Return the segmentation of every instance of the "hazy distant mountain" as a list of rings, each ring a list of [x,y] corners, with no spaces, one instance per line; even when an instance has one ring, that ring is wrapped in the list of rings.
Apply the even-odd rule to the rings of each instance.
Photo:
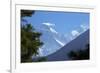
[[[87,44],[89,43],[89,29],[83,33],[75,39],[70,42],[61,48],[59,49],[61,50],[59,50],[54,53],[47,56],[46,57],[48,61],[60,61],[69,60],[68,56],[66,55],[72,50],[83,49],[86,45]],[[52,46],[52,45],[51,44],[51,46]]]
[[[62,35],[61,35],[52,27],[48,25],[50,24],[46,25],[43,25],[39,27],[36,28],[38,31],[42,33],[42,36],[40,38],[43,43],[44,43],[42,47],[39,48],[39,56],[46,56],[55,52],[58,50],[68,42],[71,40],[67,38],[66,38]]]

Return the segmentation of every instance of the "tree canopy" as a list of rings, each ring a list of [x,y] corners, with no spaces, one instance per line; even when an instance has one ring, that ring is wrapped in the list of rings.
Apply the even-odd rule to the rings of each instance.
[[[27,61],[28,60],[29,62],[32,56],[33,55],[37,55],[38,54],[38,50],[41,45],[42,45],[44,44],[40,41],[39,37],[40,39],[41,33],[35,31],[31,24],[26,24],[28,25],[23,25],[21,28],[21,56],[22,62]]]
[[[90,58],[89,48],[89,44],[88,44],[85,46],[87,47],[82,50],[81,49],[76,51],[70,51],[68,54],[69,58],[71,58],[73,60],[85,60]]]
[[[33,10],[21,10],[21,17],[27,17],[25,16],[31,17],[32,15],[32,13],[33,15],[35,11]]]
[[[42,34],[42,33],[36,31],[35,28],[31,25],[33,24],[24,24],[26,25],[21,25],[21,62],[32,62],[32,57],[33,55],[37,55],[38,53],[39,46],[40,48],[43,44],[43,42],[41,42],[40,37]],[[28,17],[33,16],[31,15],[35,12],[31,10],[21,10],[21,18],[27,16]]]

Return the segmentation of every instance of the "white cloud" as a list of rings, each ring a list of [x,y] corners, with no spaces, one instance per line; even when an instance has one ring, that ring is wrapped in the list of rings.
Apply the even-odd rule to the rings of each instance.
[[[56,34],[58,34],[58,32],[54,29],[50,27],[50,31]]]
[[[80,33],[76,30],[72,30],[71,34],[74,36],[78,36]]]
[[[55,41],[61,45],[62,46],[66,45],[60,41],[59,40],[55,38]]]
[[[83,31],[85,31],[90,27],[88,25],[84,24],[80,25],[80,27],[81,27]]]
[[[56,25],[48,22],[44,22],[41,24],[48,26],[54,26]]]
[[[43,22],[45,23],[41,23],[46,26],[46,28],[52,32],[53,33],[58,34],[58,32],[53,28],[51,27],[56,25],[48,22]]]

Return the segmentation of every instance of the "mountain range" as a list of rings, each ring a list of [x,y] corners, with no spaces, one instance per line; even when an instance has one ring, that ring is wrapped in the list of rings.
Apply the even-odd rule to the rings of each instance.
[[[70,42],[64,46],[54,53],[47,56],[46,55],[47,61],[60,61],[69,60],[69,58],[67,54],[71,51],[73,50],[73,51],[81,49],[84,49],[85,48],[88,43],[89,45],[89,29],[75,39]]]

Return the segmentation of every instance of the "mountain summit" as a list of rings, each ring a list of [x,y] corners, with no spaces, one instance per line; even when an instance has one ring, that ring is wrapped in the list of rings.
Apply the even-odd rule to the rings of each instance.
[[[53,28],[54,26],[54,24],[46,23],[42,23],[44,24],[40,27],[43,27],[37,30],[42,33],[42,35],[40,39],[41,39],[42,42],[43,40],[44,45],[43,46],[39,48],[39,56],[46,56],[55,52],[65,45],[65,44],[70,40],[64,37],[64,36],[60,34]]]

